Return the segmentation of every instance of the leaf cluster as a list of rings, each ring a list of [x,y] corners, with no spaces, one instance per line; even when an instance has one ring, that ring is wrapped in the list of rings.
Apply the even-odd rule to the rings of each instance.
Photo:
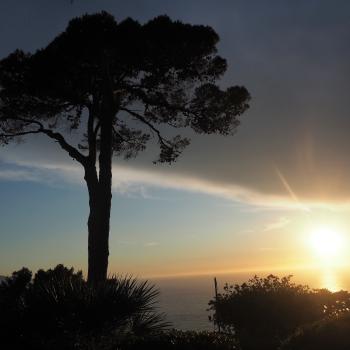
[[[345,350],[350,348],[350,314],[348,313],[337,317],[329,318],[318,321],[300,328],[285,341],[279,350],[328,350],[330,349]]]
[[[249,106],[249,93],[243,86],[233,86],[223,90],[215,83],[227,69],[226,60],[219,56],[216,48],[219,38],[216,32],[208,26],[185,24],[179,21],[172,21],[168,16],[159,16],[144,24],[128,18],[118,23],[113,16],[105,12],[71,19],[66,30],[55,38],[49,45],[30,54],[17,50],[0,61],[0,141],[5,144],[29,134],[43,133],[52,138],[52,133],[64,130],[80,130],[79,149],[94,153],[100,144],[101,126],[107,119],[106,106],[113,115],[113,151],[128,158],[145,149],[150,138],[154,137],[160,148],[159,162],[174,162],[190,140],[179,135],[164,137],[164,126],[172,129],[189,127],[196,132],[208,134],[216,133],[226,135],[233,134],[239,124],[239,117]]]
[[[274,349],[284,339],[298,328],[304,325],[327,318],[337,317],[348,312],[350,304],[350,296],[348,292],[342,291],[333,293],[325,289],[317,290],[310,289],[308,286],[292,283],[290,276],[280,278],[273,275],[262,278],[256,276],[245,283],[232,285],[226,284],[222,293],[208,303],[213,314],[213,320],[224,331],[237,334],[244,349]]]
[[[49,347],[55,349],[64,346],[68,348],[88,337],[95,339],[112,335],[118,332],[142,335],[161,330],[166,326],[162,315],[156,312],[156,299],[159,293],[154,287],[146,282],[140,282],[130,277],[112,277],[96,286],[89,285],[83,278],[82,273],[59,265],[53,269],[38,271],[32,280],[30,270],[23,269],[15,273],[0,284],[0,337],[5,344],[10,344],[14,348],[24,346],[29,346],[40,349]]]
[[[115,342],[108,343],[100,350],[110,350],[114,349],[129,350],[143,349],[160,350],[238,350],[239,347],[234,336],[204,331],[200,332],[190,331],[170,330],[170,331],[161,332],[157,334],[153,334],[149,336],[136,337],[134,336],[128,336],[115,339]]]

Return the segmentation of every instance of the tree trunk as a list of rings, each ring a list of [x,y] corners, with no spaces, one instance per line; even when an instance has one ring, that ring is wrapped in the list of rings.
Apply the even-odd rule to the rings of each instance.
[[[112,192],[112,166],[113,144],[113,120],[117,112],[116,101],[114,96],[107,63],[106,62],[105,67],[104,92],[101,105],[100,117],[99,154],[99,172],[98,177],[95,163],[95,159],[85,165],[85,179],[88,187],[90,212],[88,222],[88,229],[89,233],[88,244],[88,281],[94,285],[107,279],[109,248],[109,241],[110,219]]]
[[[90,167],[85,169],[85,179],[87,183],[89,195],[89,203],[90,211],[88,221],[88,281],[93,284],[97,284],[106,279],[107,275],[109,251],[108,244],[109,239],[110,221],[111,199],[111,189],[109,189],[99,183],[95,166]]]

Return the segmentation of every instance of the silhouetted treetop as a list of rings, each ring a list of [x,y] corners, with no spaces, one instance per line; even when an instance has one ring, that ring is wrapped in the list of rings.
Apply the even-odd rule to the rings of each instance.
[[[109,13],[104,12],[92,15],[87,15],[71,20],[66,30],[55,38],[47,47],[32,54],[17,50],[0,62],[0,81],[1,89],[0,126],[1,140],[6,143],[14,137],[40,132],[58,140],[59,136],[48,131],[65,126],[76,130],[82,122],[83,111],[87,109],[94,114],[93,130],[98,144],[103,94],[110,102],[115,113],[122,112],[123,116],[114,119],[114,151],[129,157],[144,149],[151,135],[155,136],[161,148],[160,161],[173,162],[190,140],[178,135],[169,140],[162,136],[156,125],[163,124],[176,128],[189,126],[198,133],[217,133],[226,135],[234,132],[239,122],[237,118],[248,108],[249,94],[244,87],[231,87],[223,91],[214,83],[226,70],[226,61],[215,53],[219,37],[212,28],[206,26],[185,24],[165,16],[157,17],[143,25],[129,18],[119,23]],[[79,145],[81,149],[91,149],[87,143],[88,134]],[[85,158],[81,155],[77,160]]]

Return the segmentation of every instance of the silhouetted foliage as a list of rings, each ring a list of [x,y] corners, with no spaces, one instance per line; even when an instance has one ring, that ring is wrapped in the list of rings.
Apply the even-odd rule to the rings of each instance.
[[[247,282],[240,285],[225,285],[224,292],[215,299],[209,302],[210,308],[213,312],[213,321],[225,332],[236,334],[243,349],[276,349],[284,339],[299,327],[325,318],[338,316],[349,311],[350,299],[349,293],[344,291],[333,293],[327,290],[312,290],[307,286],[291,283],[291,276],[280,278],[270,275],[265,278],[255,277]]]
[[[155,138],[160,150],[158,162],[173,163],[189,143],[189,139],[180,135],[172,135],[164,128],[175,129],[191,128],[195,133],[230,135],[234,133],[239,123],[238,117],[248,108],[249,92],[243,87],[235,85],[222,90],[215,82],[225,73],[227,67],[226,60],[217,55],[218,36],[212,28],[206,26],[185,24],[165,16],[156,17],[143,25],[129,18],[119,23],[108,12],[87,15],[71,20],[66,30],[55,38],[48,46],[32,54],[17,50],[0,61],[0,143],[5,144],[28,135],[42,134],[57,142],[64,151],[83,166],[89,194],[90,214],[88,223],[89,233],[89,265],[88,278],[95,283],[107,277],[109,223],[111,203],[111,164],[113,154],[131,158],[144,149],[150,138]],[[75,141],[68,143],[67,132],[73,133]]]
[[[26,268],[15,273],[0,285],[0,338],[3,344],[7,344],[12,349],[62,349],[78,348],[85,343],[86,339],[93,339],[97,342],[106,337],[125,332],[136,335],[142,335],[160,331],[167,326],[162,315],[156,312],[156,298],[159,292],[146,282],[138,282],[130,277],[120,278],[111,278],[94,287],[84,280],[81,272],[75,273],[73,269],[68,269],[59,264],[56,268],[46,271],[40,270],[31,280],[31,274]]]
[[[150,336],[138,337],[128,335],[114,339],[106,339],[105,343],[100,344],[99,350],[110,350],[114,349],[127,350],[137,350],[141,349],[160,350],[238,350],[239,348],[235,339],[232,335],[226,335],[213,332],[205,332],[185,331],[174,330],[166,332],[161,332]]]
[[[281,350],[346,350],[350,349],[350,314],[346,313],[338,317],[327,318],[321,321],[315,322],[315,323],[301,328],[297,330],[294,335],[289,338],[281,348]]]

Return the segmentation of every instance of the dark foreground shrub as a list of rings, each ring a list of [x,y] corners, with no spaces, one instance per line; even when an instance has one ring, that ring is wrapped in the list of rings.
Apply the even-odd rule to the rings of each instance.
[[[264,279],[256,277],[241,285],[225,285],[223,294],[219,294],[217,298],[209,302],[213,315],[213,321],[225,331],[235,333],[241,345],[244,350],[276,350],[283,340],[301,326],[321,320],[332,315],[338,315],[347,309],[349,305],[349,293],[344,291],[333,293],[327,290],[312,290],[307,286],[291,283],[291,276],[280,278],[270,275]]]
[[[155,303],[159,292],[146,282],[139,282],[131,278],[111,278],[96,287],[92,287],[84,280],[81,272],[75,273],[73,269],[68,269],[59,264],[55,269],[46,271],[40,270],[32,280],[30,271],[26,269],[16,272],[0,284],[0,337],[2,344],[8,344],[10,349],[79,349],[81,343],[88,339],[93,339],[97,342],[105,337],[126,332],[137,335],[142,335],[161,330],[166,326],[162,320],[162,316],[156,312]]]
[[[289,338],[281,348],[281,350],[350,350],[350,314],[346,314],[341,316],[323,320],[302,328]]]
[[[166,332],[162,332],[143,337],[127,336],[117,338],[114,342],[107,342],[98,350],[168,350],[236,350],[238,349],[236,341],[232,335],[225,335],[213,332],[205,332],[183,331],[173,330]]]

